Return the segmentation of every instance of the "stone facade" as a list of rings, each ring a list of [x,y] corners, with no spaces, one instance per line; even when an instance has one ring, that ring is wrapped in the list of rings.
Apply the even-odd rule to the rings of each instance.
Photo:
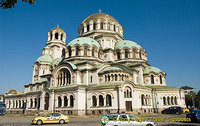
[[[20,92],[13,90],[8,91],[5,97],[8,113],[24,113],[53,112],[60,112],[66,114],[82,115],[89,114],[102,114],[119,112],[142,113],[160,112],[161,110],[170,106],[178,106],[185,107],[184,91],[167,85],[166,82],[166,74],[159,69],[148,64],[147,53],[140,45],[135,42],[123,39],[123,28],[117,20],[108,14],[98,13],[90,16],[82,22],[78,29],[79,37],[73,40],[66,45],[66,33],[60,27],[54,28],[48,32],[48,41],[42,51],[42,54],[33,65],[33,70],[32,83],[25,85],[25,92]]]

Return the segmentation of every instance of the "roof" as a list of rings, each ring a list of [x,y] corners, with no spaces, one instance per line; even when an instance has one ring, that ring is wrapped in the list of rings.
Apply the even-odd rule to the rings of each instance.
[[[78,38],[77,38],[73,40],[69,43],[68,43],[67,47],[68,46],[78,45],[81,46],[85,44],[91,46],[89,47],[96,46],[97,48],[101,48],[101,45],[95,40],[91,38],[87,37],[80,37]]]
[[[121,72],[125,71],[121,68],[114,66],[110,66],[106,67],[98,73],[102,73],[115,72]]]
[[[37,60],[37,62],[47,62],[52,63],[53,60],[51,56],[47,55],[44,55],[40,56]]]
[[[118,41],[115,45],[115,49],[119,49],[128,48],[128,49],[133,48],[137,48],[139,51],[142,47],[140,45],[135,42],[128,40],[120,40],[122,41]]]
[[[53,60],[52,65],[55,66],[53,65],[58,65],[62,60],[62,58],[55,58],[57,59]]]
[[[182,86],[181,89],[194,89],[194,88],[187,86]]]
[[[152,72],[153,72],[157,74],[162,72],[160,69],[152,66],[146,66],[144,70],[144,74],[148,74]]]
[[[97,13],[92,15],[91,15],[86,18],[82,23],[88,22],[92,20],[100,20],[98,19],[111,20],[117,22],[118,22],[115,18],[110,15],[109,15],[105,13]]]
[[[176,87],[168,86],[163,86],[159,85],[155,86],[154,85],[150,85],[146,87],[157,89],[178,89]]]
[[[32,84],[40,83],[49,81],[46,79],[48,78],[42,78],[37,81],[32,82]]]

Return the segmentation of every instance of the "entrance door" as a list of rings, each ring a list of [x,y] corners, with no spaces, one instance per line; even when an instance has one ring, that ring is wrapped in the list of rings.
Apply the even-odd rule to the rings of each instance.
[[[132,101],[126,101],[126,111],[132,111]]]
[[[49,106],[49,94],[47,92],[45,95],[45,99],[44,110],[48,110]]]

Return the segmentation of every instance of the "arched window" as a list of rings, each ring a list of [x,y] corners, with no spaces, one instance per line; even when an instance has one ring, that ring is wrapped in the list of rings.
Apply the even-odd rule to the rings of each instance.
[[[93,30],[96,30],[96,23],[93,23]]]
[[[71,58],[72,50],[71,52],[71,47],[68,47],[69,58],[70,56]]]
[[[100,25],[100,29],[103,29],[103,22],[101,22]]]
[[[166,105],[166,99],[167,98],[163,97],[163,104]]]
[[[142,59],[141,51],[139,51],[139,58]]]
[[[69,84],[71,84],[71,75],[69,70],[65,68],[62,69],[58,72],[57,77],[58,86],[63,86]]]
[[[141,97],[141,104],[144,105],[145,105],[145,101],[144,103],[145,99],[144,94],[142,94]]]
[[[107,26],[107,30],[110,30],[110,23],[108,23]]]
[[[21,108],[21,101],[19,99],[19,108]]]
[[[120,59],[120,52],[117,52],[117,59]]]
[[[84,50],[84,56],[87,56],[87,47],[85,47]]]
[[[92,49],[92,56],[94,56],[95,51],[96,50]]]
[[[148,105],[148,96],[146,94],[145,101],[145,105]]]
[[[67,107],[68,105],[68,101],[67,96],[64,96],[64,106]]]
[[[87,31],[91,30],[90,29],[90,25],[88,23],[87,25]]]
[[[125,50],[125,58],[128,58],[128,50]]]
[[[108,94],[106,96],[106,106],[112,106],[112,101],[111,96],[112,95]]]
[[[61,40],[63,40],[63,34],[61,34]]]
[[[55,39],[58,39],[58,33],[55,34]]]
[[[128,86],[127,85],[124,89],[124,97],[127,98],[131,98],[132,96],[132,91],[130,87]]]
[[[151,75],[151,84],[154,84],[154,77],[155,76]]]
[[[116,73],[115,75],[115,81],[117,81],[118,80],[117,75]]]
[[[107,80],[107,76],[105,74],[105,83]]]
[[[171,104],[174,105],[174,99],[172,95],[171,98]]]
[[[162,76],[160,74],[160,84],[162,84]]]
[[[80,48],[78,47],[76,47],[76,56],[79,56]]]
[[[108,81],[110,81],[110,75],[108,75]]]
[[[176,106],[177,104],[177,97],[175,95],[174,102]]]
[[[33,106],[33,101],[34,100],[30,99],[30,108],[34,107]],[[17,106],[17,105],[16,104],[16,106]]]
[[[62,105],[62,100],[60,96],[58,98],[58,107],[61,107]]]
[[[102,95],[100,95],[99,98],[99,106],[104,106],[104,100]]]
[[[116,27],[114,23],[113,30],[116,31]]]
[[[70,106],[73,107],[74,105],[74,98],[71,94],[70,99]]]
[[[52,40],[52,34],[50,32],[50,40]]]
[[[38,104],[37,103],[37,98],[35,98],[34,101],[34,106],[36,109]]]
[[[92,106],[97,106],[97,101],[96,96],[93,96],[92,99]]]
[[[167,104],[170,105],[170,97],[168,95],[167,100]]]
[[[124,81],[124,75],[122,73],[122,81]]]

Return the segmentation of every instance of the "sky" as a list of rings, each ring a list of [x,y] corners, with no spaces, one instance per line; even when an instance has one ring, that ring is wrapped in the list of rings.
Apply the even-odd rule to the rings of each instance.
[[[167,74],[166,78],[168,86],[173,86],[179,88],[186,85],[193,87],[196,91],[200,90],[200,73],[200,63],[200,1],[198,0],[125,0],[121,1],[113,0],[103,0],[99,1],[91,0],[36,0],[35,5],[30,5],[19,0],[13,9],[0,9],[0,94],[4,94],[11,89],[15,89],[20,91],[24,91],[24,85],[32,82],[32,65],[42,54],[42,48],[44,48],[48,37],[47,32],[58,25],[66,32],[67,36],[66,43],[68,43],[78,36],[78,27],[84,19],[93,14],[98,12],[100,8],[102,12],[113,16],[123,27],[125,39],[135,41],[147,51],[147,57],[150,65],[157,67]]]

